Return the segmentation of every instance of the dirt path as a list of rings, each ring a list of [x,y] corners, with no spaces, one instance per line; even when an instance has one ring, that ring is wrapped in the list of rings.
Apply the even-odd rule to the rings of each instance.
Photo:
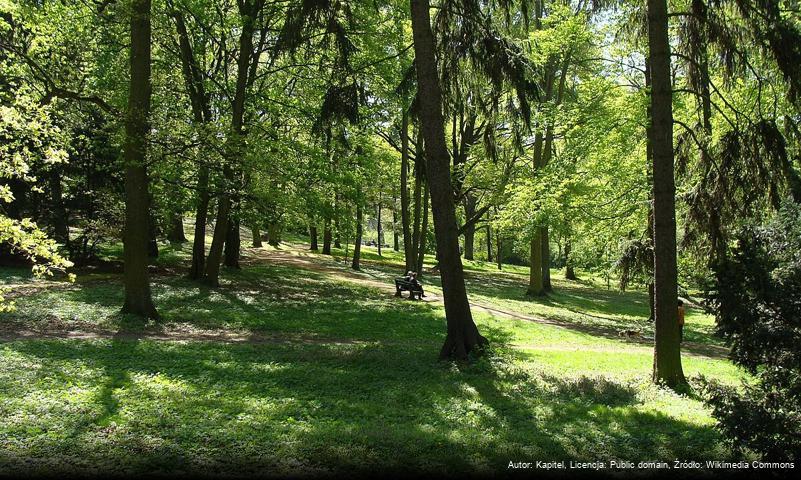
[[[352,271],[346,263],[336,263],[331,259],[315,254],[292,250],[251,250],[251,261],[266,262],[310,270],[353,283],[372,287],[393,295],[396,291],[390,279],[379,277],[369,273]],[[653,348],[653,339],[645,337],[622,337],[614,329],[538,317],[501,309],[497,307],[471,301],[471,309],[501,318],[520,320],[564,328],[624,342],[634,348]],[[685,354],[702,357],[727,358],[728,348],[685,341],[682,345]],[[443,300],[440,294],[430,292],[432,287],[425,287],[429,292],[422,301],[441,304]],[[527,346],[534,349],[543,349],[546,347]],[[606,347],[603,351],[612,351]]]
[[[32,329],[13,323],[0,323],[0,341],[8,341],[30,339],[116,339],[170,341],[203,341],[225,343],[270,344],[293,343],[336,344],[366,343],[346,339],[336,338],[271,336],[244,331],[235,331],[219,329],[202,330],[182,325],[162,326],[159,331],[119,332],[89,328],[85,330],[65,330],[62,325],[46,325],[38,329]],[[377,275],[364,271],[358,272],[350,269],[348,263],[336,261],[329,257],[293,249],[246,249],[242,264],[255,264],[268,263],[317,272],[337,280],[374,288],[391,296],[396,302],[394,284],[385,274]],[[624,342],[630,346],[629,350],[652,349],[652,339],[619,337],[617,331],[611,328],[580,324],[528,315],[477,302],[471,300],[471,308],[476,311],[502,318],[545,324]],[[724,358],[729,354],[727,348],[685,341],[682,348],[686,354],[703,357]],[[6,287],[20,287],[27,294],[47,288],[79,288],[79,285],[62,282],[49,282],[45,286],[37,282],[32,284],[10,285]],[[428,286],[426,296],[422,301],[441,305],[443,300],[437,287]],[[537,349],[547,349],[545,346],[521,345],[522,348]]]

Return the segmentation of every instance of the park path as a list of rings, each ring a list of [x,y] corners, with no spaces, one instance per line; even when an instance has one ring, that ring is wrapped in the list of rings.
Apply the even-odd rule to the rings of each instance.
[[[378,289],[394,297],[395,287],[392,279],[385,274],[380,276],[366,271],[355,271],[349,268],[349,262],[339,261],[333,258],[310,252],[286,249],[253,249],[248,253],[252,256],[250,261],[265,262],[309,270],[349,282]],[[631,346],[630,351],[638,351],[644,347],[653,348],[653,340],[649,338],[621,337],[618,332],[612,329],[590,325],[585,325],[515,312],[470,300],[471,310],[485,313],[500,318],[513,319],[549,325],[578,331],[623,342]],[[686,341],[682,345],[684,353],[693,356],[715,358],[727,358],[728,349],[719,346]],[[427,293],[422,302],[443,304],[442,295],[431,291],[441,291],[436,287],[429,285],[425,287]],[[549,347],[533,345],[515,344],[518,348],[544,350],[562,350],[557,347]],[[620,348],[602,347],[580,348],[584,350],[603,352],[620,351]],[[564,350],[569,351],[577,349],[569,347]],[[373,262],[362,262],[366,266]]]
[[[268,344],[297,343],[324,344],[345,344],[370,343],[346,339],[302,336],[290,337],[285,335],[274,336],[251,332],[220,329],[200,329],[179,325],[154,331],[118,332],[106,330],[89,325],[84,328],[66,328],[57,321],[35,328],[16,324],[0,323],[0,342],[4,341],[48,339],[105,339],[171,341],[203,341],[223,343]],[[410,301],[394,297],[395,289],[391,276],[383,272],[373,274],[369,267],[373,262],[364,261],[365,270],[353,271],[346,262],[286,245],[282,248],[253,248],[244,250],[243,264],[275,264],[316,272],[338,281],[344,281],[373,288],[385,293],[395,301]],[[628,344],[631,351],[642,351],[643,347],[652,347],[651,339],[620,337],[617,331],[608,328],[574,323],[524,314],[471,300],[471,310],[501,318],[513,319],[565,328],[615,340]],[[80,288],[80,284],[47,281],[45,285],[39,282],[4,286],[13,288],[14,293],[6,297],[16,297],[49,288],[73,289]],[[683,348],[686,354],[703,357],[726,358],[728,350],[722,347],[685,341]],[[421,301],[442,306],[443,300],[438,288],[428,284],[426,297]],[[562,350],[556,347],[519,344],[517,348],[543,350]],[[600,346],[589,350],[603,352],[620,351],[620,349]],[[563,350],[576,350],[571,347]]]

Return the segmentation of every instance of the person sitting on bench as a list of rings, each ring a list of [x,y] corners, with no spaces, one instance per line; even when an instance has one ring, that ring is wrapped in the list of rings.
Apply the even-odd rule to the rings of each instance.
[[[421,298],[426,296],[423,289],[422,285],[417,278],[417,273],[415,272],[409,272],[411,273],[411,277],[410,282],[415,288],[419,289],[420,295]]]

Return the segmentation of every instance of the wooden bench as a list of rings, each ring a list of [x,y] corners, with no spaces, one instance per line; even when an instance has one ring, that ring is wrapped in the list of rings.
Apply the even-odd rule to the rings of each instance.
[[[402,291],[409,291],[410,293],[409,299],[417,298],[418,300],[422,298],[423,290],[421,285],[415,285],[404,277],[395,278],[396,293],[395,296],[402,297]]]

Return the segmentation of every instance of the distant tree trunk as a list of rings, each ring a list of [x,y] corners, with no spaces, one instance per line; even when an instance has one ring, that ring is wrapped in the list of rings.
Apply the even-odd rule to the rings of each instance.
[[[377,207],[377,240],[378,247],[377,252],[379,257],[383,256],[382,255],[383,238],[382,221],[382,207],[380,195],[381,195],[379,191],[379,201]]]
[[[207,167],[201,167],[199,171],[198,186],[198,198],[195,218],[194,233],[192,252],[192,262],[189,273],[189,279],[198,280],[203,277],[205,268],[205,243],[207,216],[210,199],[208,191],[209,172]]]
[[[422,168],[415,166],[414,193],[413,191],[414,198],[412,236],[410,243],[410,253],[413,258],[407,270],[414,271],[417,265],[418,256],[420,244],[422,215],[421,217],[422,205],[422,173]],[[420,161],[420,155],[418,151],[418,161]],[[421,145],[418,138],[418,146]]]
[[[419,114],[425,142],[427,176],[430,189],[437,247],[447,324],[447,336],[440,353],[440,358],[466,359],[470,351],[480,353],[488,342],[479,332],[472,318],[466,291],[459,247],[459,239],[450,174],[450,161],[444,135],[444,121],[442,111],[442,98],[435,56],[436,49],[430,22],[430,5],[428,0],[411,0],[411,14],[419,97]]]
[[[329,218],[325,219],[324,227],[323,244],[323,248],[322,253],[327,255],[331,255],[331,250],[332,234],[330,224],[331,222]]]
[[[543,291],[547,293],[552,291],[551,276],[550,277],[551,260],[549,230],[548,225],[544,225],[541,229],[542,253],[542,259]],[[553,126],[549,123],[546,129],[541,158],[541,168],[547,166],[550,161],[553,145]],[[557,101],[561,102],[561,87]],[[564,81],[564,73],[566,73],[566,64],[563,70],[563,83]]]
[[[405,272],[411,270],[414,264],[415,254],[412,243],[410,223],[410,201],[408,187],[408,181],[409,159],[408,151],[409,147],[408,126],[408,112],[404,106],[402,114],[401,133],[401,161],[400,184],[401,216],[405,262]]]
[[[263,244],[262,243],[261,233],[259,228],[258,225],[254,225],[250,228],[252,228],[252,246],[255,248],[262,248]]]
[[[543,227],[539,226],[534,229],[533,235],[530,241],[530,266],[529,285],[526,295],[533,297],[545,295],[546,291],[544,286],[543,269]],[[544,137],[542,133],[538,131],[535,135],[533,150],[533,170],[536,174],[536,170],[542,167],[542,157]]]
[[[487,257],[487,262],[493,262],[493,254],[491,236],[491,226],[489,222],[489,213],[488,215],[486,227],[486,235]]]
[[[128,107],[125,129],[124,160],[125,164],[125,223],[123,235],[124,240],[123,244],[124,274],[123,279],[125,296],[122,312],[143,317],[159,318],[152,300],[147,267],[148,260],[147,253],[149,236],[150,208],[149,183],[146,164],[151,92],[151,0],[131,0],[130,37],[131,41],[130,54],[130,81]]]
[[[338,206],[339,202],[339,198],[338,195],[335,199],[335,206],[334,210],[335,214],[334,219],[334,247],[338,249],[342,249],[340,238],[339,210]]]
[[[319,251],[318,244],[318,235],[317,228],[314,224],[309,226],[310,242],[310,250],[315,251]]]
[[[278,247],[281,241],[281,224],[278,222],[268,222],[268,232],[269,244],[274,247]]]
[[[357,202],[356,221],[356,235],[353,254],[352,265],[352,270],[360,270],[360,256],[362,239],[363,229],[363,214],[361,202]]]
[[[393,211],[392,209],[393,217],[393,250],[398,253],[399,250],[399,235],[397,227],[397,217],[396,198],[393,198]]]
[[[241,154],[244,132],[244,121],[245,101],[248,82],[248,75],[251,62],[255,57],[253,53],[253,36],[259,8],[258,3],[251,0],[243,0],[238,2],[239,12],[242,28],[239,38],[239,46],[237,60],[237,74],[232,109],[231,136],[226,146],[226,163],[222,169],[226,180],[225,190],[220,196],[218,207],[218,212],[211,246],[208,257],[204,282],[215,287],[219,285],[219,270],[224,246],[229,229],[229,216],[232,210],[231,197],[227,190],[234,185],[234,173],[233,166]],[[238,258],[238,244],[236,250]]]
[[[239,261],[241,241],[240,236],[240,220],[237,218],[229,218],[228,227],[224,250],[224,265],[228,267],[238,269],[240,268]]]
[[[226,194],[221,194],[218,203],[217,219],[214,228],[212,241],[206,263],[206,268],[203,282],[213,287],[219,286],[219,275],[220,265],[222,261],[223,249],[228,230],[228,216],[230,212],[230,197]]]
[[[466,227],[464,234],[464,258],[467,260],[474,260],[474,244],[476,228],[475,227],[475,223],[471,223]],[[471,193],[465,196],[464,207],[466,221],[470,219],[475,215],[476,207],[476,198]]]
[[[565,263],[566,267],[565,272],[565,278],[568,280],[577,280],[575,272],[571,255],[572,251],[572,242],[569,237],[566,239],[564,252],[565,254]]]
[[[500,272],[502,269],[502,239],[500,235],[496,233],[496,257],[497,267]]]
[[[542,246],[542,265],[543,285],[543,289],[546,293],[552,291],[551,279],[550,275],[551,257],[550,250],[549,227],[545,226],[541,228]]]
[[[208,98],[206,93],[202,74],[197,64],[182,13],[177,10],[172,10],[172,15],[176,22],[176,29],[179,39],[179,48],[184,81],[190,100],[195,125],[202,125],[211,121],[212,116]],[[195,280],[203,278],[205,267],[205,241],[208,210],[210,200],[209,189],[209,169],[205,161],[199,161],[198,166],[197,197],[192,254],[192,262],[189,273],[189,278]]]
[[[686,383],[681,362],[677,305],[677,268],[676,245],[675,194],[673,139],[672,91],[668,26],[667,0],[647,0],[649,52],[651,71],[651,127],[648,132],[653,154],[654,240],[655,340],[653,375],[654,380],[672,387],[676,387]]]
[[[418,252],[418,257],[415,270],[420,278],[423,276],[423,268],[426,249],[428,226],[428,215],[430,192],[427,181],[424,188],[424,194],[422,212],[422,225],[420,233]]]
[[[528,296],[541,296],[545,294],[543,283],[542,268],[542,234],[539,228],[538,228],[535,234],[532,236],[530,244],[530,268],[529,287],[527,293]]]
[[[170,227],[170,231],[167,238],[170,243],[174,243],[181,244],[187,242],[187,239],[185,235],[183,221],[183,217],[180,212],[176,212],[171,216]]]

